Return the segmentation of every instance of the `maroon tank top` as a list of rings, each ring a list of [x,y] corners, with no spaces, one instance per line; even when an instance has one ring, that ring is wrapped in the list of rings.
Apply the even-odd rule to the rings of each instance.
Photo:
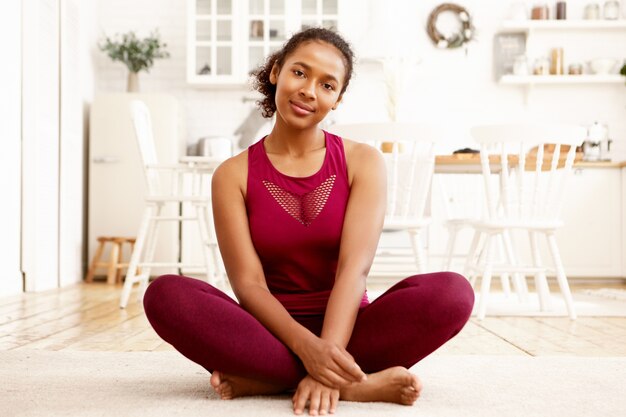
[[[292,315],[313,315],[324,314],[330,293],[334,283],[339,253],[341,236],[345,212],[350,191],[343,142],[340,137],[324,131],[326,147],[324,162],[318,172],[308,177],[293,177],[279,172],[272,164],[264,148],[265,137],[248,148],[248,171],[246,204],[252,241],[262,264],[267,284],[270,291]],[[369,303],[365,293],[361,305]]]

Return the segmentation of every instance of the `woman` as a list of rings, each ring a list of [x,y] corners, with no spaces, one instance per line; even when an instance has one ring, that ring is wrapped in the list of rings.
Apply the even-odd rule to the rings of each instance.
[[[294,390],[293,405],[295,414],[302,414],[308,405],[310,415],[334,413],[339,399],[351,401],[383,401],[411,405],[418,399],[422,384],[408,369],[458,333],[469,318],[474,300],[472,288],[462,276],[452,273],[427,274],[405,278],[370,304],[367,298],[365,283],[382,229],[385,210],[385,164],[379,152],[369,146],[338,137],[320,129],[318,124],[339,105],[352,75],[354,53],[338,33],[313,27],[296,34],[256,72],[255,88],[266,97],[261,104],[265,117],[277,116],[272,132],[242,153],[224,162],[215,172],[212,185],[213,211],[217,236],[226,271],[239,304],[215,288],[200,280],[170,275],[157,278],[149,287],[143,300],[146,313],[156,332],[184,355],[212,372],[210,383],[224,400],[249,395],[274,394]]]

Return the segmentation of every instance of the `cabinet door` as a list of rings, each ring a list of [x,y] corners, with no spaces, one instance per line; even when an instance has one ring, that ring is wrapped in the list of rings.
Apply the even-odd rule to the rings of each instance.
[[[188,0],[188,81],[192,83],[207,83],[234,82],[241,81],[240,77],[239,62],[236,52],[236,46],[238,39],[237,17],[238,13],[237,0]]]
[[[621,260],[623,253],[621,246],[621,210],[620,171],[616,169],[583,169],[577,168],[574,172],[567,186],[562,214],[565,226],[557,232],[557,239],[567,276],[594,277],[621,277]]]

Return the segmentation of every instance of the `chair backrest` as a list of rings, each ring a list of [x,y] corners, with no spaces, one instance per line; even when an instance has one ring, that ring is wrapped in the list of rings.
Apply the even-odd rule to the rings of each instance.
[[[139,100],[132,100],[130,103],[130,109],[137,143],[144,168],[144,171],[149,193],[153,195],[158,195],[161,191],[161,183],[159,173],[155,170],[147,167],[158,164],[158,160],[155,145],[150,112],[148,108],[144,102]]]
[[[571,172],[576,153],[576,147],[582,144],[586,133],[585,129],[579,126],[558,124],[509,124],[477,126],[471,129],[471,135],[479,143],[488,219],[506,218],[527,221],[555,220],[559,219],[565,185]],[[495,179],[493,174],[498,174]]]
[[[406,221],[423,218],[434,171],[434,146],[443,136],[441,131],[432,126],[419,124],[387,122],[381,123],[366,123],[334,125],[328,129],[334,133],[345,138],[370,144],[382,153],[386,162],[387,172],[387,201],[386,220]]]

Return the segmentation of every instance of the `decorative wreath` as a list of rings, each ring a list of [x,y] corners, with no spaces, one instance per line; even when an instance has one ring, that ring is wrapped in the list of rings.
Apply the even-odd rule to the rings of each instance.
[[[428,35],[436,46],[443,49],[451,49],[461,47],[471,40],[474,34],[474,28],[472,24],[470,16],[466,9],[454,3],[443,3],[434,9],[429,16],[427,28]],[[439,15],[444,12],[452,12],[456,14],[461,23],[461,27],[459,32],[453,34],[447,38],[442,35],[438,30],[436,26]]]

